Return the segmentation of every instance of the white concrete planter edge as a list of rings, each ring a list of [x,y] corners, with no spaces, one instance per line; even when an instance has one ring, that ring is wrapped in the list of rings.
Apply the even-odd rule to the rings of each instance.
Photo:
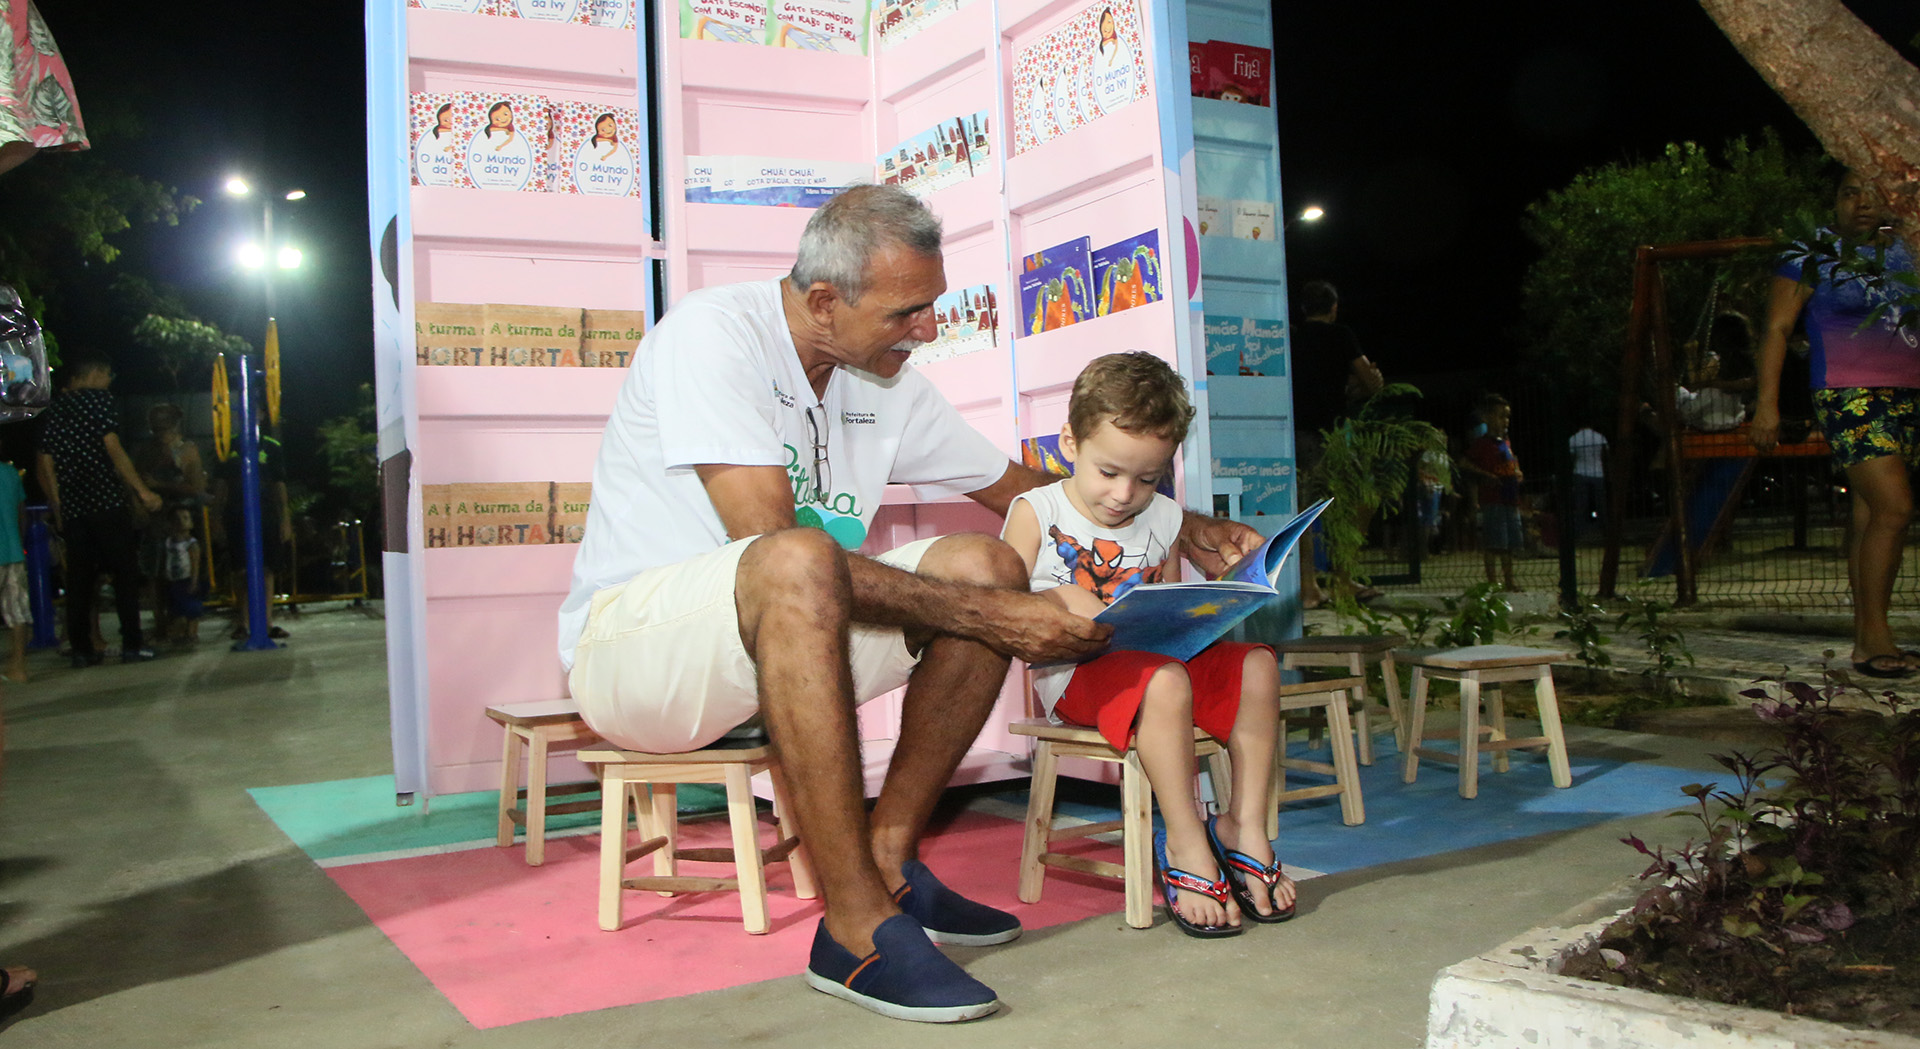
[[[1565,959],[1593,943],[1605,927],[1629,908],[1643,886],[1635,880],[1579,906],[1551,924],[1530,931],[1490,951],[1441,970],[1431,988],[1427,1049],[1815,1049],[1920,1049],[1920,1038],[1870,1031],[1761,1010],[1699,1001],[1562,976],[1558,972]]]

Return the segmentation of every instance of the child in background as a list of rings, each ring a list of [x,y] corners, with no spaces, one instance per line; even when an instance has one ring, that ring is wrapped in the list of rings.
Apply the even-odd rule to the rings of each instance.
[[[172,641],[189,644],[197,642],[199,621],[205,611],[199,595],[199,579],[200,549],[198,540],[193,536],[193,520],[190,510],[181,508],[172,511],[169,533],[165,543],[164,574],[166,582],[166,597],[172,617]]]
[[[29,627],[32,622],[22,541],[25,497],[20,475],[11,464],[0,464],[0,615],[10,632],[10,648],[5,677],[16,684],[28,681],[25,658]]]
[[[1462,466],[1478,480],[1478,504],[1485,572],[1488,582],[1502,584],[1507,592],[1519,592],[1513,569],[1513,551],[1525,541],[1520,512],[1520,487],[1523,475],[1508,441],[1511,410],[1509,402],[1498,394],[1489,393],[1481,398],[1477,413],[1486,430],[1469,444]],[[1500,562],[1502,575],[1497,578],[1495,572],[1496,555]]]
[[[1284,922],[1294,914],[1295,891],[1265,837],[1266,803],[1278,733],[1278,665],[1272,649],[1264,645],[1220,641],[1188,661],[1136,651],[1113,651],[1086,663],[1034,670],[1033,686],[1054,719],[1097,728],[1117,751],[1133,746],[1160,802],[1164,830],[1155,835],[1155,855],[1170,917],[1186,934],[1206,938],[1239,934],[1242,920]],[[1090,363],[1075,383],[1060,441],[1062,455],[1075,466],[1072,476],[1017,497],[1009,511],[1003,537],[1029,567],[1031,586],[1068,610],[1091,618],[1136,584],[1173,580],[1179,571],[1173,548],[1184,517],[1179,504],[1154,491],[1169,469],[1194,414],[1178,374],[1151,353],[1109,354]],[[1195,724],[1228,745],[1233,774],[1228,812],[1202,822],[1193,803],[1195,764],[1191,733]]]

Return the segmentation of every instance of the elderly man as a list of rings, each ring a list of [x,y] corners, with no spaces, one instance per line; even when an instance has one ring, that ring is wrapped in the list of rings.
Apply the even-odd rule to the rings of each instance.
[[[847,189],[812,216],[787,278],[706,289],[686,296],[641,343],[610,420],[594,471],[594,500],[560,621],[561,657],[586,722],[615,744],[657,753],[696,750],[759,714],[783,768],[783,785],[825,898],[806,977],[811,986],[896,1018],[935,1022],[969,1020],[995,1010],[997,997],[932,946],[1000,944],[1021,934],[1018,919],[948,890],[916,859],[918,840],[935,803],[993,706],[1012,656],[1035,661],[1083,656],[1101,648],[1108,630],[1027,593],[1024,562],[995,537],[963,534],[919,541],[872,559],[848,553],[863,542],[887,483],[912,483],[923,496],[962,494],[1003,515],[1013,496],[1051,479],[1007,460],[907,364],[913,347],[934,337],[933,301],[945,291],[939,222],[917,198],[892,186]],[[899,739],[880,796],[869,816],[864,805],[855,704],[906,685]],[[1251,529],[1190,514],[1186,550],[1202,567],[1217,567],[1258,544]]]

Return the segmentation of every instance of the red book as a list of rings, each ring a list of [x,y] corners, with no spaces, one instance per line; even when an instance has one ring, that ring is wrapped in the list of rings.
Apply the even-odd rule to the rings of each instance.
[[[1190,95],[1204,98],[1207,94],[1207,56],[1209,42],[1189,42],[1190,71]]]
[[[1270,106],[1272,49],[1214,39],[1206,44],[1207,96],[1224,100],[1264,106]]]

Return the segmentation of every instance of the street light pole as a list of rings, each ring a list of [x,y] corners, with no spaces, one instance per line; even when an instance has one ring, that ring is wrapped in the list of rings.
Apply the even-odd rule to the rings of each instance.
[[[283,647],[271,638],[267,614],[269,595],[265,575],[264,520],[261,485],[259,407],[254,388],[254,368],[249,353],[241,352],[238,361],[239,444],[243,543],[246,572],[247,626],[246,637],[232,645],[233,651],[263,651]],[[273,238],[273,193],[263,195],[262,242],[260,256],[267,315],[266,346],[277,344],[274,268],[295,268],[299,263],[298,253],[292,247],[276,253]],[[243,179],[229,179],[226,190],[237,196],[247,196],[252,190]],[[284,199],[302,200],[305,191],[289,190]]]

